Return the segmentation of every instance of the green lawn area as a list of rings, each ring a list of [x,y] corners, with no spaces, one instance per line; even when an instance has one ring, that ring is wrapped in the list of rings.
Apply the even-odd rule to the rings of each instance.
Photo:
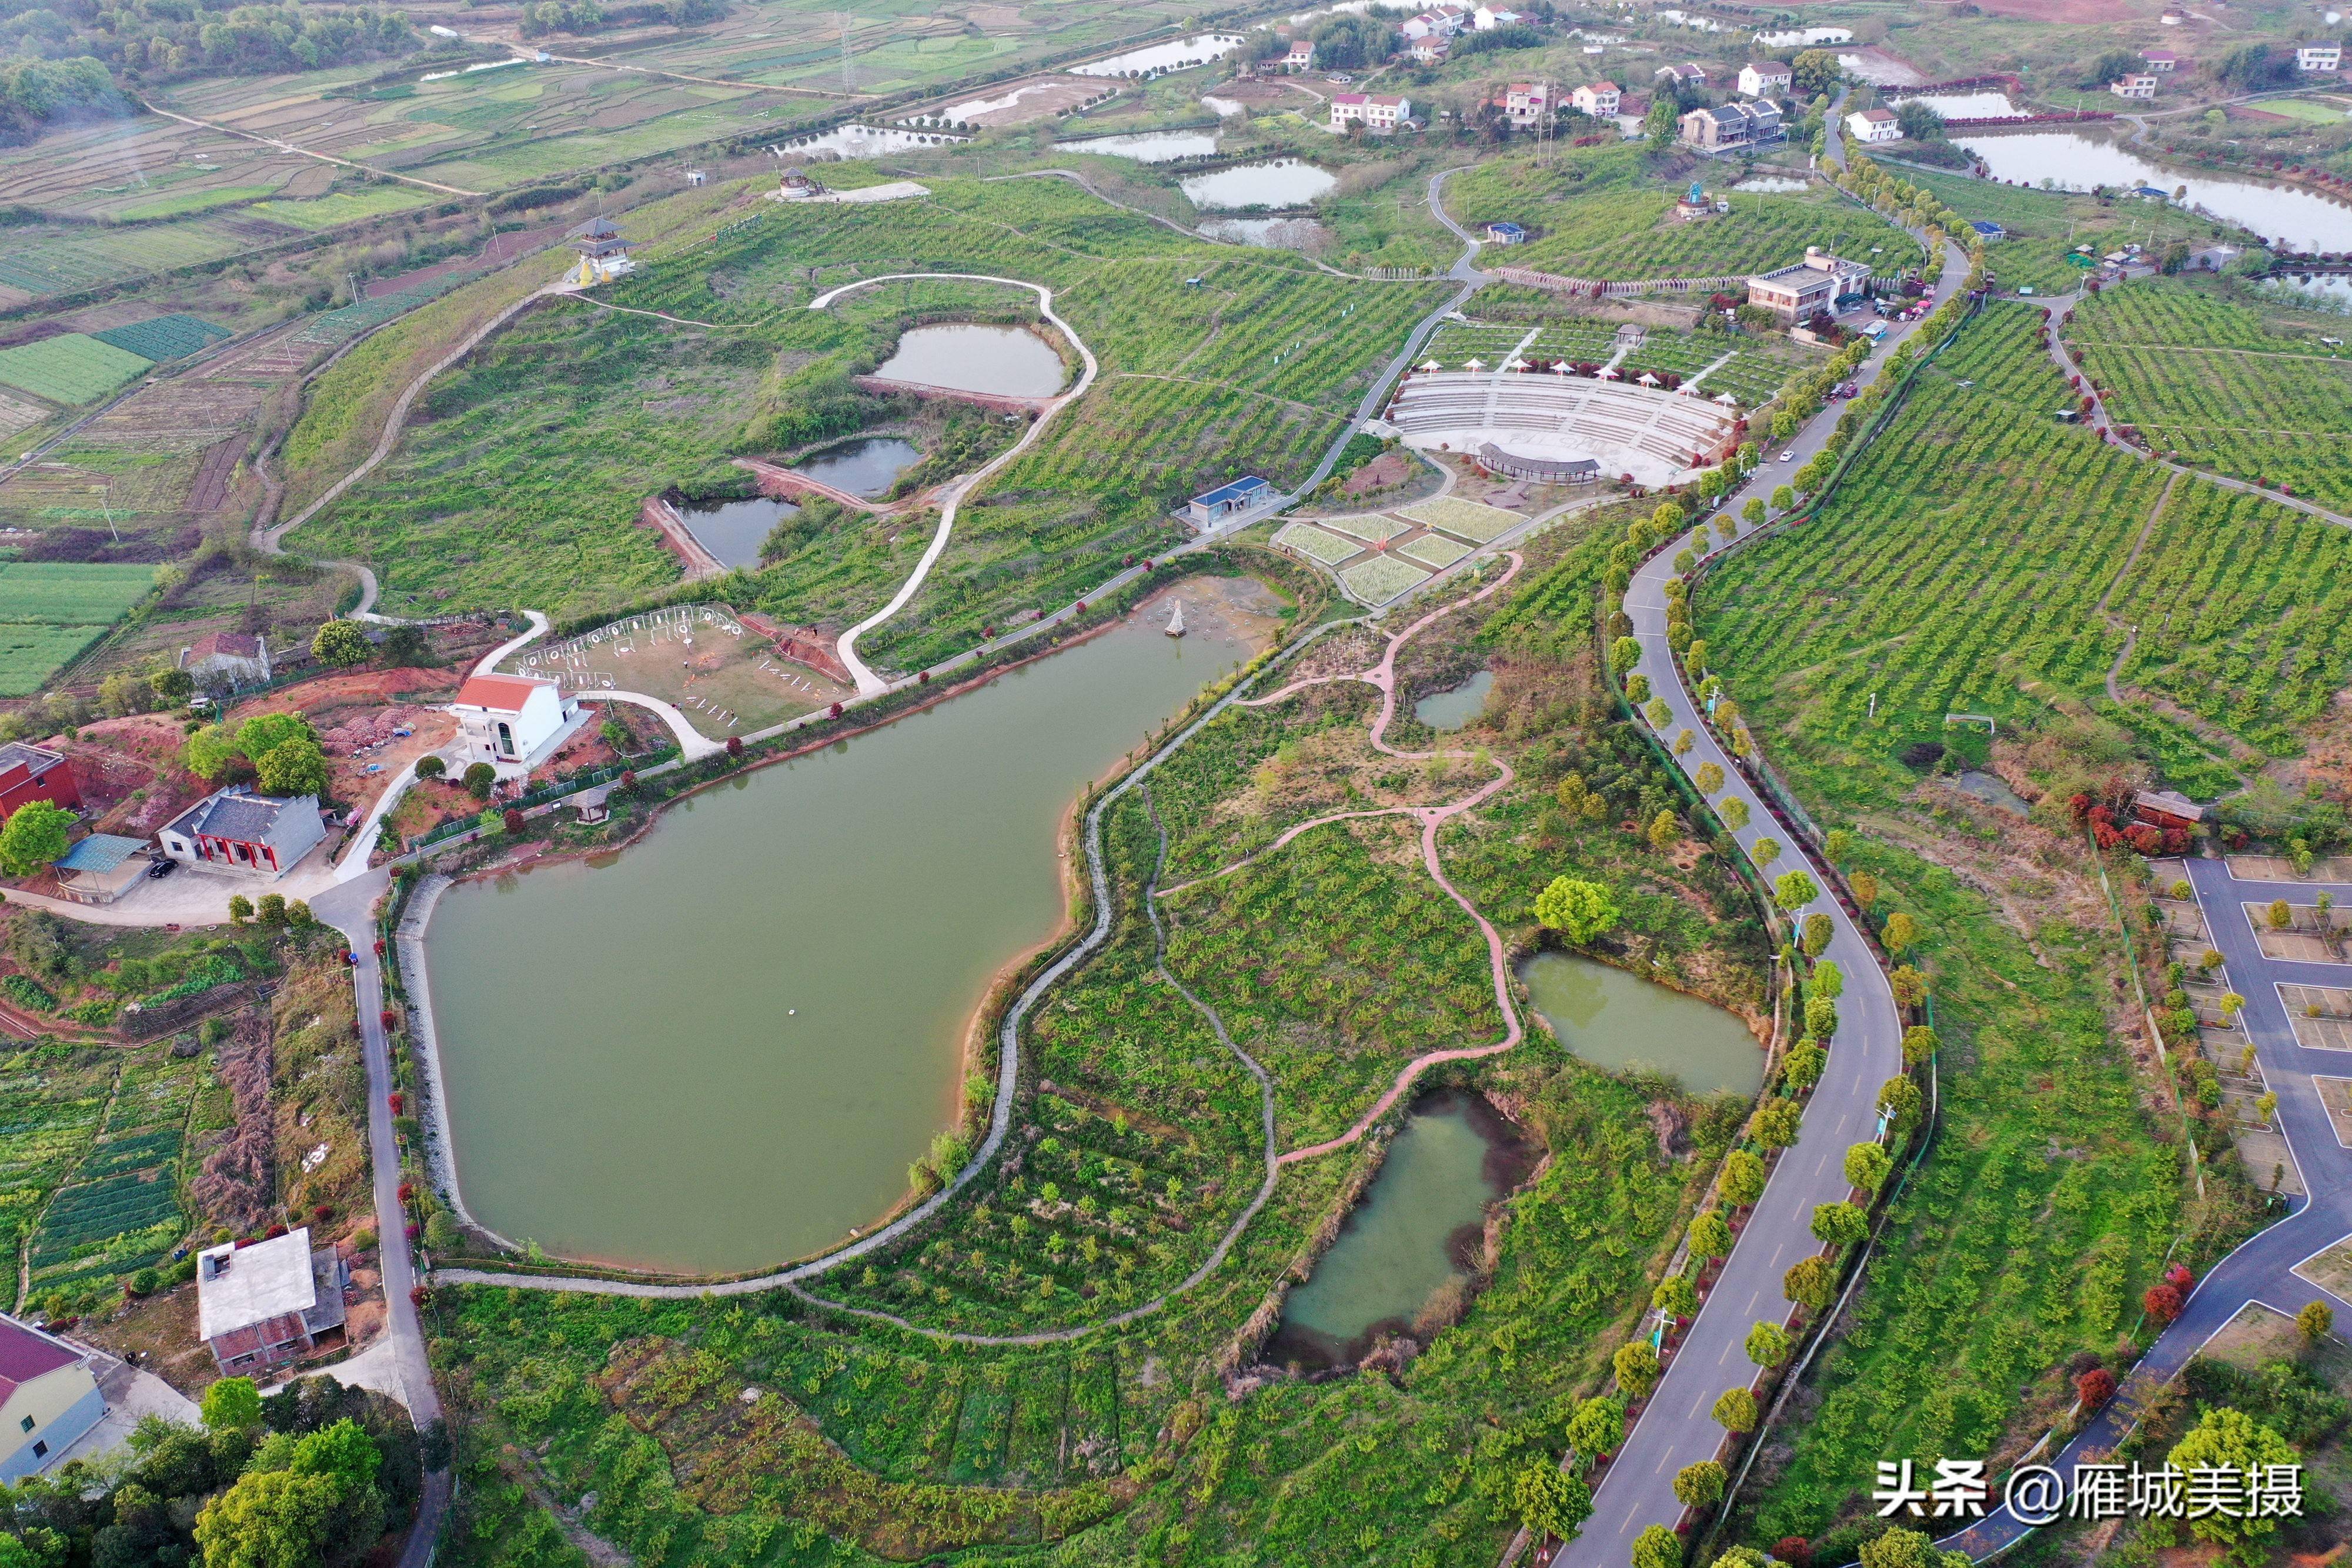
[[[68,406],[90,402],[152,368],[152,361],[85,334],[68,333],[0,350],[0,383]]]
[[[0,563],[0,621],[82,626],[112,622],[138,602],[154,584],[157,569],[149,565],[22,561]]]

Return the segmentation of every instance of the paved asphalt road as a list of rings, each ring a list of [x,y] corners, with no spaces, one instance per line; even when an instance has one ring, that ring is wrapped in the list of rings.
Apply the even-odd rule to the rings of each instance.
[[[1733,1251],[1632,1433],[1599,1481],[1591,1519],[1552,1561],[1562,1568],[1624,1568],[1633,1539],[1650,1523],[1674,1524],[1685,1511],[1671,1490],[1675,1472],[1686,1465],[1719,1456],[1727,1434],[1712,1418],[1713,1405],[1725,1389],[1749,1386],[1758,1372],[1745,1355],[1744,1338],[1757,1321],[1785,1322],[1790,1308],[1780,1289],[1786,1269],[1822,1249],[1809,1229],[1813,1207],[1850,1197],[1842,1164],[1848,1146],[1876,1137],[1876,1092],[1901,1070],[1901,1021],[1887,983],[1863,934],[1832,898],[1823,895],[1803,912],[1828,914],[1835,930],[1828,954],[1848,978],[1826,1071],[1807,1105],[1799,1143],[1775,1161],[1767,1189],[1741,1231]],[[1668,545],[1635,572],[1624,601],[1643,651],[1639,668],[1673,715],[1663,734],[1690,729],[1697,741],[1677,762],[1688,774],[1713,761],[1734,784],[1716,800],[1736,793],[1754,807],[1749,826],[1735,835],[1752,858],[1758,839],[1771,837],[1782,849],[1766,880],[1802,865],[1824,886],[1827,879],[1796,832],[1774,818],[1767,797],[1748,787],[1705,726],[1667,648],[1665,583],[1676,575],[1672,559],[1687,545],[1706,552],[1720,542],[1702,526]],[[1735,512],[1750,494],[1768,495],[1825,444],[1843,406],[1832,402],[1786,447],[1769,448],[1748,485],[1717,507]],[[1950,298],[1966,277],[1966,259],[1956,251],[1948,255],[1936,301]],[[1889,336],[1855,379],[1866,384],[1874,379],[1908,327]]]
[[[2199,1281],[2179,1317],[2160,1335],[2109,1406],[2051,1462],[2064,1479],[2075,1464],[2105,1458],[2135,1422],[2149,1396],[2176,1375],[2202,1345],[2252,1302],[2289,1315],[2312,1300],[2332,1301],[2339,1325],[2352,1323],[2352,1301],[2332,1296],[2293,1273],[2294,1265],[2352,1232],[2352,1153],[2340,1143],[2317,1096],[2312,1075],[2352,1076],[2352,1052],[2310,1050],[2298,1044],[2276,986],[2281,983],[2347,984],[2352,974],[2345,966],[2280,961],[2264,958],[2241,905],[2282,898],[2309,905],[2321,890],[2332,893],[2339,905],[2352,904],[2352,886],[2310,883],[2282,884],[2236,880],[2222,859],[2194,859],[2187,866],[2214,948],[2223,953],[2228,988],[2247,998],[2242,1019],[2268,1085],[2279,1096],[2278,1119],[2310,1197],[2297,1202],[2291,1215],[2241,1245]],[[2005,1508],[1938,1544],[1981,1560],[2022,1540],[2032,1529]]]

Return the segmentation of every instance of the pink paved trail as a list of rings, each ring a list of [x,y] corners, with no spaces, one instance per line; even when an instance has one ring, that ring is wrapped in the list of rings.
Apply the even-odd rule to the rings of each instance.
[[[1272,853],[1310,829],[1336,821],[1405,814],[1421,822],[1423,860],[1429,875],[1477,925],[1487,943],[1497,1004],[1507,1026],[1504,1039],[1489,1045],[1429,1052],[1404,1065],[1389,1089],[1344,1135],[1282,1154],[1276,1163],[1286,1165],[1331,1153],[1357,1142],[1391,1109],[1423,1071],[1438,1063],[1481,1058],[1507,1051],[1524,1040],[1524,1030],[1510,998],[1507,947],[1496,928],[1443,873],[1436,843],[1444,822],[1481,804],[1514,781],[1514,771],[1498,758],[1492,758],[1498,776],[1468,796],[1444,805],[1399,807],[1337,813],[1297,824],[1258,852],[1192,882],[1162,891],[1163,897],[1232,873]],[[1439,619],[1485,601],[1508,585],[1525,565],[1521,555],[1506,550],[1508,570],[1477,594],[1431,612],[1391,637],[1379,664],[1364,672],[1297,680],[1265,697],[1235,704],[1241,706],[1268,706],[1310,686],[1349,680],[1366,681],[1382,693],[1381,707],[1370,730],[1370,743],[1381,753],[1405,760],[1470,757],[1470,752],[1441,750],[1406,752],[1389,746],[1384,735],[1396,712],[1395,661],[1405,643]]]

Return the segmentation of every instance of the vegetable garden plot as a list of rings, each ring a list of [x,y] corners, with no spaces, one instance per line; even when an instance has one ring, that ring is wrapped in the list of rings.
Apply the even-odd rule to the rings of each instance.
[[[1386,556],[1375,556],[1339,572],[1341,583],[1351,596],[1369,605],[1383,604],[1427,580],[1429,574],[1407,561]]]
[[[1384,514],[1366,514],[1318,519],[1321,527],[1375,545],[1412,531],[1412,525]]]
[[[174,313],[95,332],[89,335],[118,349],[159,362],[184,357],[234,335],[226,329],[184,313]]]
[[[1326,566],[1336,566],[1361,553],[1364,546],[1358,542],[1339,538],[1305,523],[1292,522],[1274,535],[1272,542],[1277,546],[1292,549]]]
[[[75,405],[91,402],[152,368],[150,360],[85,334],[70,333],[0,350],[0,382],[59,404]]]
[[[168,1243],[183,1222],[173,1182],[160,1174],[132,1174],[107,1177],[63,1188],[47,1207],[34,1240],[31,1260],[36,1272],[58,1263],[123,1249],[150,1250]]]
[[[1472,553],[1471,548],[1441,535],[1431,533],[1396,546],[1396,553],[1435,570],[1444,570]]]
[[[25,399],[0,392],[0,440],[40,423],[51,417],[53,411],[43,405]]]
[[[2243,781],[2234,768],[2190,728],[2141,703],[2128,703],[2099,709],[2132,733],[2157,765],[2167,783],[2197,800],[2211,800],[2238,789]]]
[[[1517,513],[1448,496],[1399,509],[1399,515],[1479,545],[1488,543],[1526,522],[1527,518]]]

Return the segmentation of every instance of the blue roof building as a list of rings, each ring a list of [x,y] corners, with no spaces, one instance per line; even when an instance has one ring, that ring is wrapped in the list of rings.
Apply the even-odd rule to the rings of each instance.
[[[1969,226],[1986,242],[1997,241],[2005,237],[2005,229],[1997,223],[1985,220],[1973,220]]]
[[[1188,516],[1193,524],[1205,528],[1232,515],[1248,511],[1272,498],[1273,491],[1269,482],[1259,476],[1247,476],[1193,497],[1188,505]]]
[[[1501,245],[1516,245],[1523,243],[1528,238],[1524,227],[1515,222],[1502,221],[1488,224],[1486,227],[1486,235],[1489,242]]]

